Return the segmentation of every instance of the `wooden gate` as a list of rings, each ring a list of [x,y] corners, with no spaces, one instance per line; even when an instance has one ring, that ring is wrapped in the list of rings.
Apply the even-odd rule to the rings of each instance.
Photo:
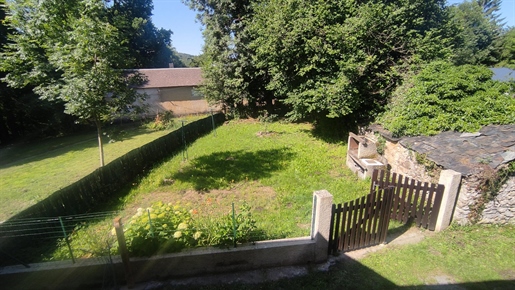
[[[434,231],[443,196],[444,185],[417,181],[399,174],[375,170],[372,175],[371,192],[379,188],[394,188],[394,199],[392,205],[391,218],[401,222],[406,223],[411,219],[416,225]]]
[[[337,205],[333,204],[329,248],[329,253],[334,253],[338,251],[349,251],[386,242],[386,236],[390,219],[396,220],[405,223],[412,220],[417,226],[434,230],[443,195],[444,185],[424,183],[398,174],[375,170],[372,175],[372,182],[369,194],[353,201]]]
[[[384,189],[379,189],[367,195],[352,201],[332,206],[332,217],[330,233],[329,252],[333,253],[337,251],[349,251],[365,247],[384,243],[386,239],[386,235],[390,219],[391,208],[393,199],[393,188],[386,188]]]

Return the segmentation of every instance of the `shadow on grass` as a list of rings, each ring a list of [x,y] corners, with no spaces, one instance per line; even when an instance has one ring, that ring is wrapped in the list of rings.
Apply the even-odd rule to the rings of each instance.
[[[275,172],[284,168],[286,161],[293,159],[296,155],[288,148],[279,149],[261,150],[254,152],[242,151],[244,150],[217,152],[190,160],[190,164],[179,172],[171,176],[171,178],[187,183],[191,183],[197,191],[207,191],[213,189],[227,188],[233,183],[235,183],[246,180],[256,180],[269,177]]]
[[[0,169],[8,168],[13,166],[17,166],[59,156],[71,152],[81,151],[90,148],[94,148],[98,146],[96,129],[72,135],[31,141],[30,143],[20,143],[0,148]],[[144,133],[146,129],[139,127],[141,124],[134,124],[112,125],[104,128],[105,135],[103,137],[104,145],[112,141],[120,142],[134,138],[134,137]]]

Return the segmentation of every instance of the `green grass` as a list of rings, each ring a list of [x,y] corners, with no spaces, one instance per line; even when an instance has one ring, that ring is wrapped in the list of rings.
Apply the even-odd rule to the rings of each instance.
[[[258,284],[233,284],[187,287],[180,285],[181,289],[204,289],[208,290],[221,289],[235,290],[240,289],[391,289],[515,289],[515,226],[477,226],[454,226],[442,232],[431,235],[421,242],[417,244],[398,246],[389,246],[366,257],[359,261],[347,260],[337,263],[327,272],[312,272],[306,276]],[[436,285],[436,277],[444,277],[455,286]],[[161,289],[174,289],[177,287],[164,285]]]
[[[251,206],[259,228],[265,230],[268,236],[273,238],[302,236],[309,235],[313,191],[325,189],[334,195],[336,201],[347,201],[366,194],[369,188],[369,181],[360,180],[345,166],[346,150],[346,143],[330,144],[313,137],[310,124],[290,124],[276,123],[268,124],[265,132],[265,124],[257,122],[233,121],[217,129],[216,134],[211,134],[198,140],[183,153],[173,157],[151,171],[128,195],[125,201],[125,208],[127,215],[134,214],[135,207],[148,207],[154,201],[173,202],[181,202],[200,212],[219,213],[228,213],[232,201],[238,206],[245,201]]]
[[[26,144],[17,144],[6,147],[0,148],[0,221],[5,220],[24,209],[47,197],[54,192],[76,181],[90,173],[99,167],[99,157],[96,132],[91,132],[71,136],[47,139]],[[134,149],[143,145],[170,132],[172,130],[154,131],[150,130],[143,126],[138,127],[130,126],[106,128],[111,138],[104,136],[104,152],[106,164]],[[116,142],[109,142],[113,138]],[[197,119],[200,117],[191,117]]]

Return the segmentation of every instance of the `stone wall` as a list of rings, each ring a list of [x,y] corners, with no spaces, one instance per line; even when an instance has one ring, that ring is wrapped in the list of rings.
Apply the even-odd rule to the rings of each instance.
[[[486,203],[482,212],[477,222],[481,224],[515,224],[515,177],[510,177],[507,181],[501,188],[499,192],[494,199]],[[481,200],[481,193],[478,189],[479,179],[474,175],[463,178],[454,214],[453,221],[454,221],[461,225],[471,224],[471,219],[474,215],[473,210],[479,200]]]
[[[398,142],[386,139],[385,141],[384,152],[382,156],[378,158],[379,161],[388,165],[388,169],[396,173],[404,175],[423,182],[431,182],[436,183],[438,180],[438,176],[432,177],[426,173],[425,167],[417,163],[415,152],[406,148]],[[378,139],[377,135],[369,132],[365,136],[377,143]]]

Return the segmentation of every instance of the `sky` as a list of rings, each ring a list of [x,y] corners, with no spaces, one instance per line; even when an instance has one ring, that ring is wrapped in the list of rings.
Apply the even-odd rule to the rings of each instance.
[[[152,20],[156,27],[172,30],[172,44],[176,49],[179,52],[197,55],[201,54],[202,47],[204,42],[202,34],[202,25],[196,19],[196,12],[193,11],[179,0],[153,0],[154,8]],[[505,18],[505,22],[507,22],[507,26],[515,26],[515,0],[503,0],[501,6],[501,18]],[[463,2],[463,0],[449,0],[446,2],[450,5]]]

